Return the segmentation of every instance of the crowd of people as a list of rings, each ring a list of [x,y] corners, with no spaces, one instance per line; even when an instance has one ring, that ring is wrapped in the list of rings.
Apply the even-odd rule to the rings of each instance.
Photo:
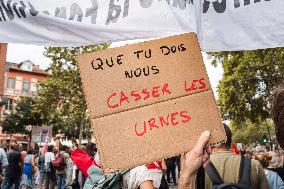
[[[232,134],[230,128],[225,124],[223,124],[228,139],[223,143],[208,147],[208,142],[211,134],[208,130],[202,133],[192,150],[182,156],[174,157],[140,166],[127,170],[109,175],[103,173],[98,151],[95,144],[91,142],[79,147],[76,143],[73,147],[69,147],[59,144],[55,149],[52,145],[41,148],[24,150],[21,144],[10,142],[9,147],[4,149],[0,147],[0,180],[2,189],[8,189],[12,188],[17,189],[21,187],[32,188],[38,187],[48,189],[92,189],[97,188],[122,189],[169,189],[169,184],[176,185],[181,189],[241,188],[262,189],[284,189],[284,153],[283,149],[284,145],[279,139],[281,145],[272,150],[258,145],[252,148],[236,149],[232,143]],[[277,108],[274,114],[274,121],[280,132],[284,121],[284,103],[274,103],[273,107]],[[284,88],[277,95],[284,101]],[[281,104],[280,108],[274,104]],[[278,131],[278,138],[282,136]],[[276,113],[281,111],[281,115]]]
[[[178,181],[180,188],[203,188],[210,189],[216,184],[212,177],[212,172],[208,171],[210,166],[214,166],[219,176],[222,180],[219,182],[230,183],[238,183],[242,174],[242,157],[251,160],[250,165],[251,169],[248,173],[250,179],[247,184],[252,188],[269,189],[284,189],[283,177],[284,179],[284,152],[280,147],[270,152],[266,148],[256,147],[252,149],[242,149],[237,152],[231,148],[231,138],[232,134],[228,126],[224,125],[225,130],[228,138],[227,142],[208,148],[206,153],[210,154],[210,163],[206,162],[209,157],[205,157],[204,148],[199,155],[203,157],[194,169],[196,159],[189,158],[185,154],[183,165],[185,170],[189,169],[198,176],[192,177],[180,170],[181,168],[181,156],[174,157],[137,167],[124,172],[119,187],[129,189],[152,189],[157,188],[164,189],[168,189],[170,185],[177,185]],[[95,144],[91,142],[86,145],[69,147],[62,145],[57,149],[52,146],[48,146],[46,150],[40,149],[35,150],[31,148],[27,151],[23,150],[21,145],[11,141],[8,149],[0,148],[0,157],[2,170],[1,185],[2,189],[19,188],[34,188],[36,187],[48,189],[82,189],[92,189],[99,179],[100,180],[105,176],[102,171],[98,152]],[[188,180],[193,180],[193,184],[189,187]],[[201,164],[204,164],[205,169],[200,169]],[[93,161],[87,166],[87,161]]]
[[[83,167],[80,165],[84,165],[84,161],[92,160],[92,167],[94,167],[93,161],[102,172],[96,145],[91,142],[85,145],[82,145],[80,148],[76,145],[69,147],[60,144],[58,149],[51,145],[47,147],[45,151],[39,148],[35,150],[31,148],[28,150],[24,150],[21,144],[12,141],[6,149],[0,148],[0,152],[1,176],[0,180],[2,189],[8,189],[12,188],[16,189],[23,188],[30,188],[63,189],[69,188],[70,189],[93,188],[94,183],[90,182],[89,175],[86,173],[90,167]],[[156,188],[168,188],[169,184],[177,185],[177,180],[176,175],[177,171],[177,167],[179,167],[180,157],[174,157],[165,160],[152,163],[129,170],[123,175],[123,180],[124,188],[144,188],[148,186],[149,184]]]

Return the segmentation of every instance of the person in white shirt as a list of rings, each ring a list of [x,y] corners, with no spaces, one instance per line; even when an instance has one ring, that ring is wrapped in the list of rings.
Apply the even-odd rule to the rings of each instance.
[[[44,158],[45,162],[44,164],[46,176],[45,179],[45,189],[55,189],[56,181],[56,177],[55,170],[52,168],[51,163],[55,158],[55,156],[53,152],[53,146],[48,146],[47,152],[45,154]]]

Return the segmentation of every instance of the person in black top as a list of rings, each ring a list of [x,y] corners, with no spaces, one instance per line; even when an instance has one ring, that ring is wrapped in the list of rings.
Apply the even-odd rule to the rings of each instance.
[[[12,142],[10,145],[10,149],[8,153],[7,152],[8,162],[9,163],[5,170],[5,175],[3,183],[3,189],[10,189],[14,184],[14,189],[19,189],[20,177],[20,172],[21,156],[19,152],[17,151],[17,147],[16,143]]]
[[[167,168],[167,182],[170,183],[170,177],[171,179],[170,174],[172,177],[174,185],[177,185],[176,180],[176,157],[172,157],[170,158],[169,158],[165,160]]]

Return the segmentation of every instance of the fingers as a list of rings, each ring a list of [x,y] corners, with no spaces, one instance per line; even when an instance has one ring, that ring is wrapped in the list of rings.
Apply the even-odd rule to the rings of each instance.
[[[207,149],[204,149],[203,160],[202,158],[203,166],[204,167],[205,167],[209,164],[210,160],[210,155],[207,151]]]
[[[203,152],[203,148],[208,144],[210,137],[211,134],[210,131],[206,131],[202,133],[196,145],[193,150],[196,152]]]
[[[212,147],[208,147],[207,149],[206,147],[206,151],[208,154],[212,154]]]

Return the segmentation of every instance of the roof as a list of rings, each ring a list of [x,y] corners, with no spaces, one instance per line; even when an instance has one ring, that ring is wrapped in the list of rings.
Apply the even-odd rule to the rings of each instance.
[[[29,60],[25,60],[27,61],[24,61],[20,63],[15,63],[7,62],[7,67],[8,65],[9,70],[12,70],[24,72],[33,73],[43,75],[47,75],[45,76],[49,75],[48,71],[46,70],[41,69],[38,65],[36,65]],[[28,62],[32,64],[32,71],[29,71],[21,69],[22,64],[25,63]]]

